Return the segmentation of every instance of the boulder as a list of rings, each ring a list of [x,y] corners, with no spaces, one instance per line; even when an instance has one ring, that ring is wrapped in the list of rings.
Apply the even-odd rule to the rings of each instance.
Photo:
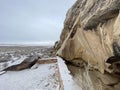
[[[24,61],[19,64],[11,66],[3,70],[4,71],[17,71],[26,69],[31,68],[35,63],[36,65],[36,63],[40,57],[32,56],[29,57],[24,60]]]

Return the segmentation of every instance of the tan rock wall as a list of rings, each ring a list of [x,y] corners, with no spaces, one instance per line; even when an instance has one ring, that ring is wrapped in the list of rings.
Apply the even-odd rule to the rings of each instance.
[[[112,47],[113,42],[117,42],[120,46],[120,12],[119,14],[120,6],[120,0],[77,0],[77,1],[69,10],[66,16],[65,22],[64,23],[64,27],[60,37],[59,45],[60,47],[58,50],[57,55],[58,55],[71,62],[72,62],[75,60],[83,60],[89,63],[90,67],[92,67],[96,68],[102,72],[103,74],[105,69],[106,71],[107,69],[106,61],[109,57],[114,56],[113,45]]]

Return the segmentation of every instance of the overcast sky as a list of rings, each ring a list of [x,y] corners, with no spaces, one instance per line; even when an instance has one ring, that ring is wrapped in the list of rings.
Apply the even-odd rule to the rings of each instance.
[[[59,39],[60,34],[63,27],[63,24],[67,10],[71,7],[76,0],[0,0],[0,42],[25,42],[42,41],[55,41]]]

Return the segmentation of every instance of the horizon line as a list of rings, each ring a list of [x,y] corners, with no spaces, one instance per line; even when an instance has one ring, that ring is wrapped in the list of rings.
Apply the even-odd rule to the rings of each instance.
[[[47,46],[45,45],[50,46],[55,44],[55,41],[33,41],[27,42],[29,41],[25,42],[0,42],[0,46],[20,46],[18,45],[27,46],[27,45],[30,46]]]

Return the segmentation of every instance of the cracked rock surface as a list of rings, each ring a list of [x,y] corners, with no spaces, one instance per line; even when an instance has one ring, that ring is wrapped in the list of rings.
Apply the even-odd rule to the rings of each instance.
[[[73,65],[78,67],[81,68],[81,63],[82,62],[88,63],[84,66],[83,69],[78,72],[72,73],[76,75],[74,76],[77,78],[76,74],[79,75],[84,78],[85,82],[89,79],[89,83],[88,87],[92,85],[94,86],[91,90],[95,89],[96,90],[118,90],[120,89],[116,89],[120,87],[119,81],[120,71],[120,0],[77,0],[73,6],[69,9],[66,15],[66,18],[64,22],[64,27],[61,34],[60,39],[60,40],[56,42],[55,46],[57,53],[57,55],[61,57],[67,61],[65,62],[69,62]],[[80,71],[82,73],[86,72],[90,73],[88,74],[89,78],[86,78],[84,75],[81,75]],[[100,84],[97,84],[103,87],[101,89],[97,89],[97,87],[96,82]],[[77,69],[72,70],[73,66],[70,69],[71,72]],[[86,71],[86,67],[88,68],[87,71]],[[86,90],[90,90],[88,89],[83,89]]]

